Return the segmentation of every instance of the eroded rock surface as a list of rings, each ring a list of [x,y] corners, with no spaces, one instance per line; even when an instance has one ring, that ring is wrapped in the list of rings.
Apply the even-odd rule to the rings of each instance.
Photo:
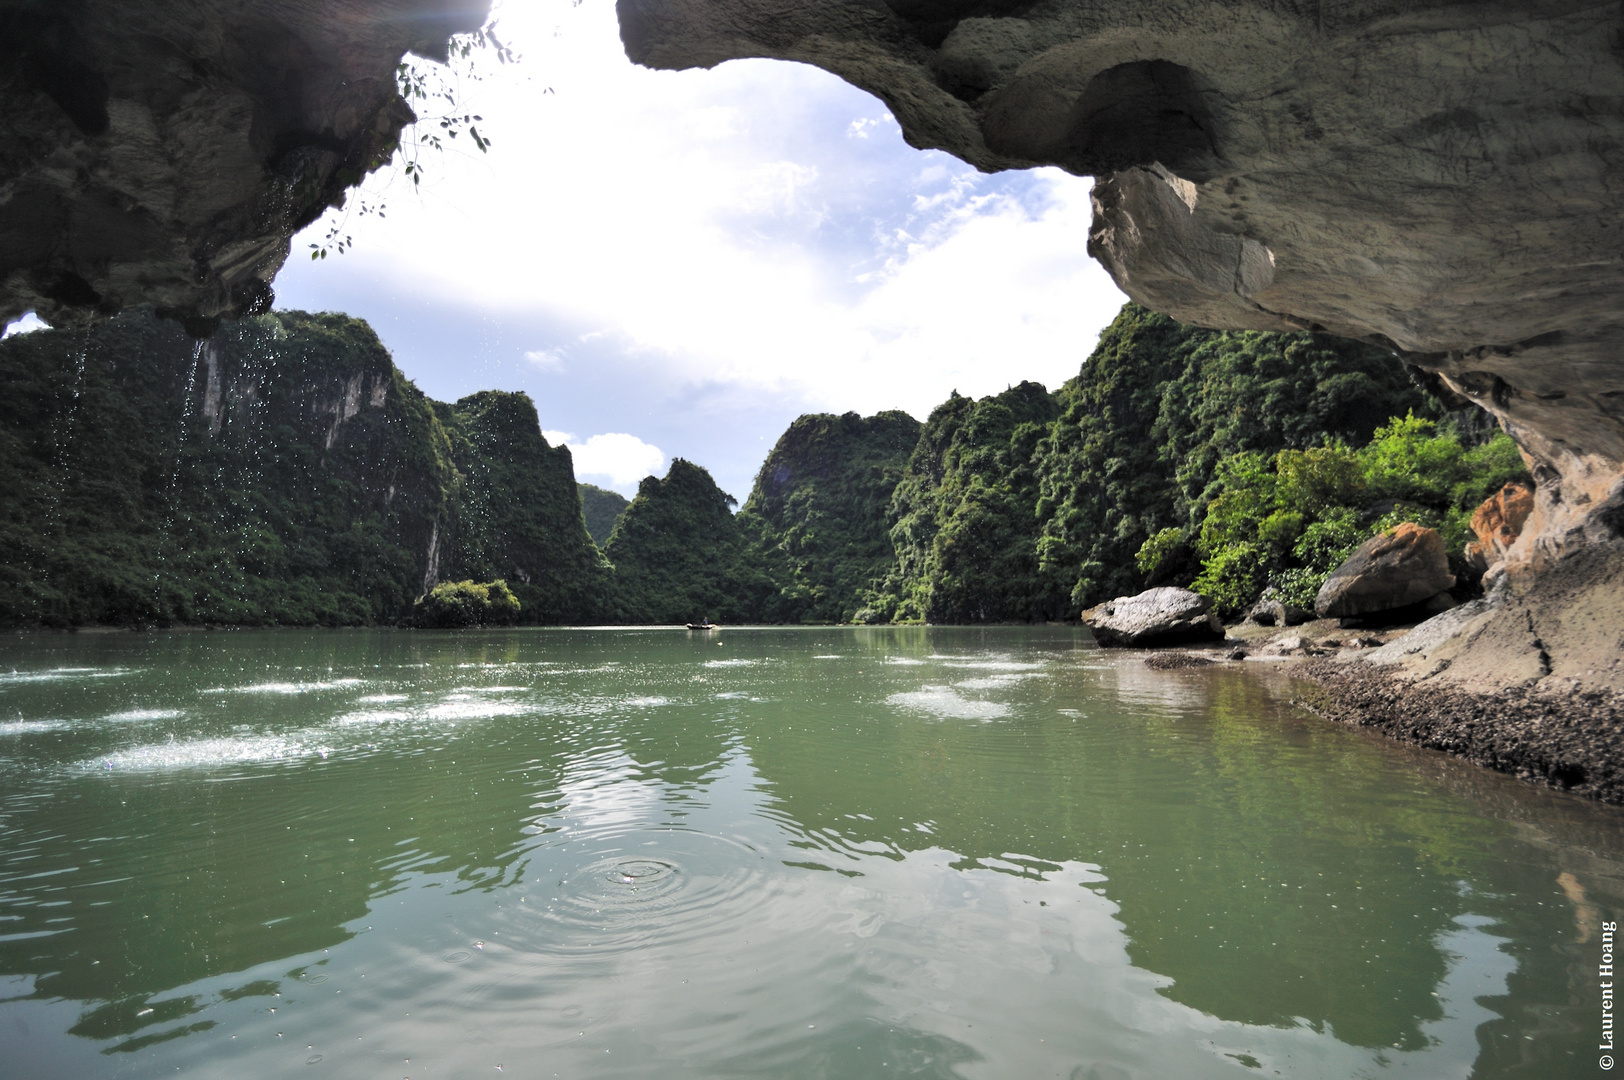
[[[774,57],[819,65],[882,97],[914,146],[942,148],[985,170],[1050,165],[1097,177],[1090,249],[1134,300],[1188,322],[1219,328],[1318,329],[1386,344],[1498,417],[1527,455],[1538,486],[1528,521],[1489,576],[1519,578],[1512,590],[1534,612],[1548,578],[1552,605],[1569,603],[1551,570],[1590,551],[1614,552],[1624,521],[1624,184],[1624,8],[1579,0],[1514,5],[1495,0],[1318,2],[1153,0],[1105,5],[1084,0],[826,0],[812,5],[759,0],[618,0],[624,44],[632,60],[659,68],[710,66],[733,57]],[[1624,588],[1624,561],[1612,554],[1559,578],[1590,581],[1610,595]],[[1615,639],[1624,631],[1623,609],[1599,613]]]
[[[289,239],[389,156],[412,113],[397,93],[394,71],[405,52],[444,59],[448,37],[480,27],[490,0],[33,0],[0,0],[0,317],[9,320],[31,309],[56,327],[92,321],[129,306],[150,303],[205,333],[218,317],[260,311],[271,301],[269,283],[288,255]]]
[[[1534,492],[1527,484],[1508,483],[1475,510],[1469,524],[1478,540],[1468,544],[1464,554],[1482,572],[1502,561],[1520,536],[1524,526],[1534,507]]]

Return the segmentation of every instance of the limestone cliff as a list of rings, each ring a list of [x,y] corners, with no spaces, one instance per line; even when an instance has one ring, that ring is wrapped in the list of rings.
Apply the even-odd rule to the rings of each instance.
[[[395,69],[405,52],[444,59],[448,37],[480,27],[490,0],[0,0],[0,317],[9,320],[31,309],[58,328],[96,320],[132,305],[153,304],[205,335],[220,316],[258,313],[269,307],[270,282],[288,254],[289,239],[391,155],[411,111],[396,90]]]
[[[762,465],[738,519],[763,566],[781,587],[756,616],[770,622],[849,622],[865,604],[864,593],[885,575],[895,556],[888,538],[890,500],[920,438],[921,424],[907,413],[887,410],[865,418],[856,413],[801,415],[780,437]]]
[[[608,569],[587,531],[568,446],[550,447],[541,431],[535,404],[524,392],[482,391],[450,405],[435,405],[451,441],[453,461],[460,476],[453,499],[452,536],[440,573],[442,580],[506,580],[521,605],[519,618],[530,623],[579,623],[591,621],[599,614]]]
[[[484,392],[450,405],[433,402],[401,374],[369,326],[349,316],[282,311],[226,324],[205,341],[190,341],[178,324],[132,309],[90,330],[31,332],[0,345],[0,626],[183,623],[344,625],[393,622],[411,614],[413,599],[440,580],[508,578],[527,622],[583,622],[594,618],[606,568],[586,532],[567,448],[547,447],[532,402],[522,393]]]
[[[914,146],[942,148],[985,170],[1051,165],[1097,178],[1090,250],[1135,301],[1184,321],[1218,328],[1319,329],[1392,347],[1495,415],[1525,450],[1539,484],[1534,515],[1494,576],[1510,573],[1525,638],[1529,617],[1571,622],[1598,614],[1568,597],[1620,591],[1624,548],[1624,187],[1624,15],[1618,5],[1569,0],[1542,3],[1242,0],[1220,3],[1162,0],[1109,5],[1079,0],[834,0],[803,6],[767,0],[618,0],[624,43],[632,60],[663,69],[713,65],[735,57],[771,57],[817,64],[882,97]],[[1592,678],[1594,656],[1546,652],[1545,673]],[[1624,609],[1600,604],[1610,649],[1624,630]],[[1542,580],[1567,582],[1540,600]]]

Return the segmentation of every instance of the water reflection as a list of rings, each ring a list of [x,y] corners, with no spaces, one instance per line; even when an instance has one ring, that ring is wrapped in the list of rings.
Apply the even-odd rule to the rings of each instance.
[[[1618,915],[1624,875],[1618,814],[1311,720],[1254,675],[1220,668],[1158,673],[1063,633],[918,631],[732,631],[700,641],[661,633],[287,634],[25,639],[13,643],[0,711],[0,880],[0,1013],[39,1028],[18,1053],[82,1070],[76,1044],[151,1073],[190,1067],[279,1068],[318,1053],[329,1067],[365,1069],[407,1057],[449,1069],[529,1054],[581,1075],[1216,1075],[1239,1066],[1336,1077],[1367,1069],[1488,1075],[1562,1064],[1588,1046],[1592,923]]]

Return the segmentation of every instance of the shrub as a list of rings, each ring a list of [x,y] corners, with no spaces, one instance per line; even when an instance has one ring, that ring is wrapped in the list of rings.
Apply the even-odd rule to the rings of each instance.
[[[1164,528],[1148,538],[1141,546],[1135,556],[1135,565],[1148,582],[1164,579],[1168,570],[1187,557],[1188,549],[1185,531],[1178,528]]]
[[[438,584],[414,603],[413,624],[426,628],[461,628],[496,625],[512,625],[517,622],[521,606],[504,579],[482,584],[466,580]]]
[[[1325,579],[1367,539],[1406,521],[1439,531],[1458,577],[1468,572],[1461,553],[1472,536],[1469,524],[1472,511],[1504,482],[1528,479],[1520,454],[1504,432],[1479,447],[1464,449],[1457,434],[1411,414],[1379,426],[1369,443],[1357,451],[1335,441],[1314,449],[1280,451],[1271,459],[1256,453],[1236,453],[1216,465],[1217,492],[1207,505],[1197,547],[1204,564],[1192,587],[1210,598],[1221,615],[1232,616],[1248,607],[1267,581],[1282,601],[1309,608]],[[1157,551],[1149,542],[1141,550],[1141,569]]]
[[[1208,558],[1191,589],[1209,598],[1219,616],[1229,618],[1247,609],[1259,595],[1267,580],[1266,552],[1259,544],[1239,543],[1222,549]]]

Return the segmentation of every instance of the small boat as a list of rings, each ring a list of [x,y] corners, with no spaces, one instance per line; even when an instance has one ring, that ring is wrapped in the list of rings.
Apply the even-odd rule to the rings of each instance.
[[[708,621],[697,623],[687,623],[686,628],[691,631],[700,630],[716,630],[720,627]]]

